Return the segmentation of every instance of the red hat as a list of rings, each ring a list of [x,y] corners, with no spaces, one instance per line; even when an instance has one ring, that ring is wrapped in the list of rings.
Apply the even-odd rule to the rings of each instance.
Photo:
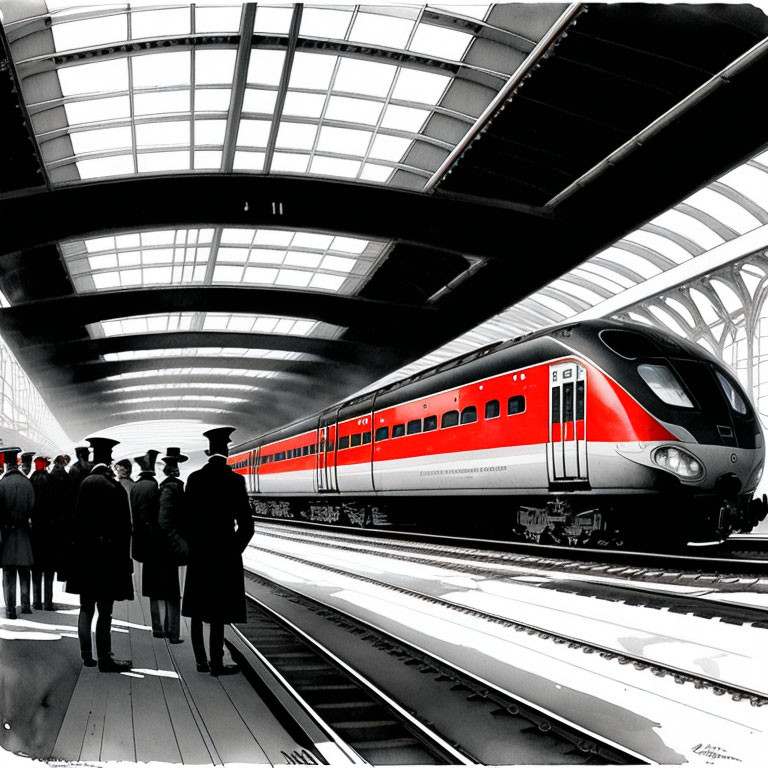
[[[47,468],[50,464],[50,458],[41,454],[40,456],[35,457],[34,462],[36,470],[43,470]]]

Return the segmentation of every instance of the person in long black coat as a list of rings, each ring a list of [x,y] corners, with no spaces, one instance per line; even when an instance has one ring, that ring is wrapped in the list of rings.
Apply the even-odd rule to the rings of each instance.
[[[57,580],[63,582],[67,580],[67,565],[71,559],[73,519],[75,498],[71,479],[66,469],[70,457],[64,454],[55,457],[50,474],[50,487],[53,510],[55,537],[57,542],[54,555],[54,564]]]
[[[179,478],[179,463],[187,460],[178,447],[169,447],[163,459],[164,465],[163,472],[166,478],[159,484],[159,512],[158,523],[162,538],[163,559],[160,567],[163,573],[166,596],[165,602],[165,633],[170,643],[175,644],[185,642],[180,637],[180,616],[181,594],[179,584],[179,566],[187,564],[188,546],[182,535],[184,492],[184,484]]]
[[[227,465],[227,445],[234,428],[222,427],[203,433],[209,439],[209,463],[189,476],[185,494],[185,527],[189,549],[189,556],[182,608],[182,614],[191,618],[192,643],[199,672],[210,670],[211,675],[232,674],[239,671],[238,665],[223,665],[224,624],[246,621],[246,610],[242,555],[253,534],[254,528],[244,480]],[[209,666],[204,647],[202,622],[209,623]]]
[[[0,564],[3,570],[3,589],[6,606],[6,618],[16,619],[17,577],[19,582],[22,613],[32,613],[30,602],[30,570],[33,563],[33,556],[30,535],[30,521],[34,503],[34,493],[30,480],[20,470],[16,462],[20,448],[3,448],[2,459],[6,470],[0,481],[0,538],[2,542],[0,549]]]
[[[139,477],[131,489],[131,508],[134,522],[133,557],[142,563],[142,595],[149,598],[153,636],[157,638],[169,637],[175,641],[179,639],[180,617],[179,613],[180,593],[178,578],[178,568],[172,560],[170,547],[166,536],[159,526],[160,489],[155,478],[155,464],[158,451],[150,449],[144,456],[133,459],[141,469]]]
[[[53,611],[53,586],[56,564],[56,551],[59,544],[56,529],[54,498],[53,479],[47,469],[51,460],[45,456],[39,456],[34,459],[35,470],[29,478],[33,487],[35,499],[31,520],[31,538],[33,554],[32,579],[33,602],[32,607],[37,610]]]
[[[75,450],[77,461],[73,464],[69,470],[69,475],[75,500],[77,495],[81,483],[91,472],[93,465],[89,460],[90,448],[86,446],[77,446]]]
[[[131,520],[126,493],[114,477],[110,468],[112,447],[119,442],[108,438],[88,438],[94,449],[94,466],[89,476],[81,483],[75,507],[74,522],[74,554],[65,591],[80,595],[80,610],[78,622],[78,634],[83,662],[87,666],[97,666],[101,672],[120,672],[129,670],[133,662],[114,659],[111,650],[111,624],[114,601],[133,600],[133,565],[130,554]],[[98,613],[96,628],[96,647],[98,662],[93,659],[91,637],[91,625],[97,609]]]

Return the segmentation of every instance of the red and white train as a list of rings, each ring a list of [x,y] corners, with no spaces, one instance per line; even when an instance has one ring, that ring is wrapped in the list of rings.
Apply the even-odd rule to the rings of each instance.
[[[259,514],[366,525],[412,524],[423,529],[486,533],[567,541],[720,541],[733,530],[748,531],[766,515],[766,501],[752,498],[762,473],[765,451],[758,415],[734,375],[718,360],[700,347],[643,326],[607,321],[593,321],[563,326],[488,346],[388,386],[342,402],[236,447],[228,462],[246,477],[254,511]]]

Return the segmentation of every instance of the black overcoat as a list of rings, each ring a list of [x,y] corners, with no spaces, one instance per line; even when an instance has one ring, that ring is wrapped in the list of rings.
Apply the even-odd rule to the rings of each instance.
[[[166,537],[170,550],[173,562],[177,565],[183,565],[187,563],[188,555],[188,546],[183,528],[184,522],[184,483],[177,477],[168,477],[160,483],[159,516],[159,525]]]
[[[35,500],[31,518],[31,539],[34,563],[34,567],[39,570],[55,570],[56,564],[57,550],[59,545],[55,521],[54,492],[53,483],[56,482],[46,470],[35,470],[29,478],[34,491]]]
[[[130,554],[131,524],[127,495],[107,467],[97,465],[92,474],[83,480],[78,493],[73,520],[74,545],[72,561],[68,567],[67,592],[81,594],[97,600],[133,600],[133,564]]]
[[[188,537],[189,557],[182,609],[182,615],[199,618],[207,622],[237,623],[246,621],[245,591],[242,564],[242,553],[253,535],[254,527],[243,477],[233,472],[222,457],[212,457],[207,465],[189,476],[185,493],[185,528]]]
[[[57,572],[57,580],[66,581],[67,577],[66,568],[72,557],[71,550],[73,543],[73,519],[75,498],[71,478],[63,466],[54,464],[50,474],[50,489],[53,508],[54,526],[57,544],[55,549],[54,566]]]
[[[81,459],[74,463],[69,470],[69,476],[75,498],[76,500],[80,485],[85,478],[89,476],[94,465],[87,461]]]
[[[142,474],[130,489],[130,507],[133,523],[132,558],[142,563],[150,559],[157,557],[158,531],[157,525],[159,498],[158,484],[153,474]]]
[[[19,469],[11,469],[6,472],[0,480],[0,528],[2,543],[0,547],[0,566],[12,566],[27,567],[33,565],[33,556],[30,535],[30,521],[34,503],[34,493],[30,480]]]

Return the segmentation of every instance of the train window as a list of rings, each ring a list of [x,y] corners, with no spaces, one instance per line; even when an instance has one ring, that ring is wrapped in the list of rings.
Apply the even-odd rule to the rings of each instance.
[[[349,436],[344,436],[339,438],[338,443],[338,449],[341,450],[345,449],[349,447],[350,441]]]
[[[498,400],[492,400],[485,403],[485,419],[492,419],[500,416],[500,404]]]
[[[689,408],[693,408],[693,404],[685,392],[682,385],[670,368],[664,365],[640,364],[638,368],[638,372],[648,386],[660,400],[670,405]]]
[[[521,395],[513,396],[508,399],[507,411],[507,415],[513,415],[523,413],[526,407],[525,397]],[[558,422],[559,420],[559,391],[554,389],[553,392],[558,391]],[[553,398],[553,404],[554,402],[554,396]]]
[[[437,429],[437,415],[433,415],[425,417],[424,422],[424,426],[423,428],[425,432],[432,431]]]
[[[453,410],[447,412],[443,414],[441,421],[441,428],[445,428],[455,426],[459,423],[459,414],[457,410]]]
[[[633,360],[639,357],[657,357],[661,355],[661,351],[651,339],[640,333],[633,331],[613,329],[600,331],[599,336],[604,345],[614,353],[626,359]]]
[[[376,442],[386,440],[389,438],[389,427],[385,426],[384,427],[380,427],[376,429],[375,438]]]
[[[326,452],[333,452],[334,448],[334,443],[333,441],[329,441],[326,445]]]
[[[293,457],[296,458],[301,456],[301,448],[297,448],[293,449]]]
[[[309,455],[309,445],[304,445],[302,448],[302,456],[306,456]]]
[[[350,445],[353,447],[359,446],[361,443],[361,435],[362,434],[358,433],[357,434],[353,434],[351,437]]]
[[[583,420],[585,416],[585,382],[582,380],[576,382],[576,420]]]
[[[362,442],[365,446],[365,444],[370,444],[371,440],[371,433],[369,432],[365,432],[363,433],[362,434]]]
[[[409,421],[407,425],[407,433],[408,435],[420,433],[422,430],[422,423],[420,419]]]
[[[574,415],[574,408],[573,395],[574,386],[572,381],[563,385],[563,422],[568,422],[573,421]]]
[[[309,447],[310,451],[310,455],[313,455],[317,453],[317,443],[313,443],[312,445],[311,443]]]
[[[743,415],[747,414],[747,409],[746,404],[733,385],[727,378],[718,371],[714,371],[724,393],[726,396],[732,409]]]
[[[561,388],[557,387],[552,390],[552,424],[560,423],[560,389]]]
[[[462,410],[461,417],[461,424],[465,424],[472,423],[477,421],[477,408],[474,406],[468,406]]]
[[[275,459],[277,461],[282,461],[286,459],[286,454],[283,450],[283,452],[278,452]]]
[[[405,424],[395,424],[392,429],[392,438],[397,438],[405,435]]]

